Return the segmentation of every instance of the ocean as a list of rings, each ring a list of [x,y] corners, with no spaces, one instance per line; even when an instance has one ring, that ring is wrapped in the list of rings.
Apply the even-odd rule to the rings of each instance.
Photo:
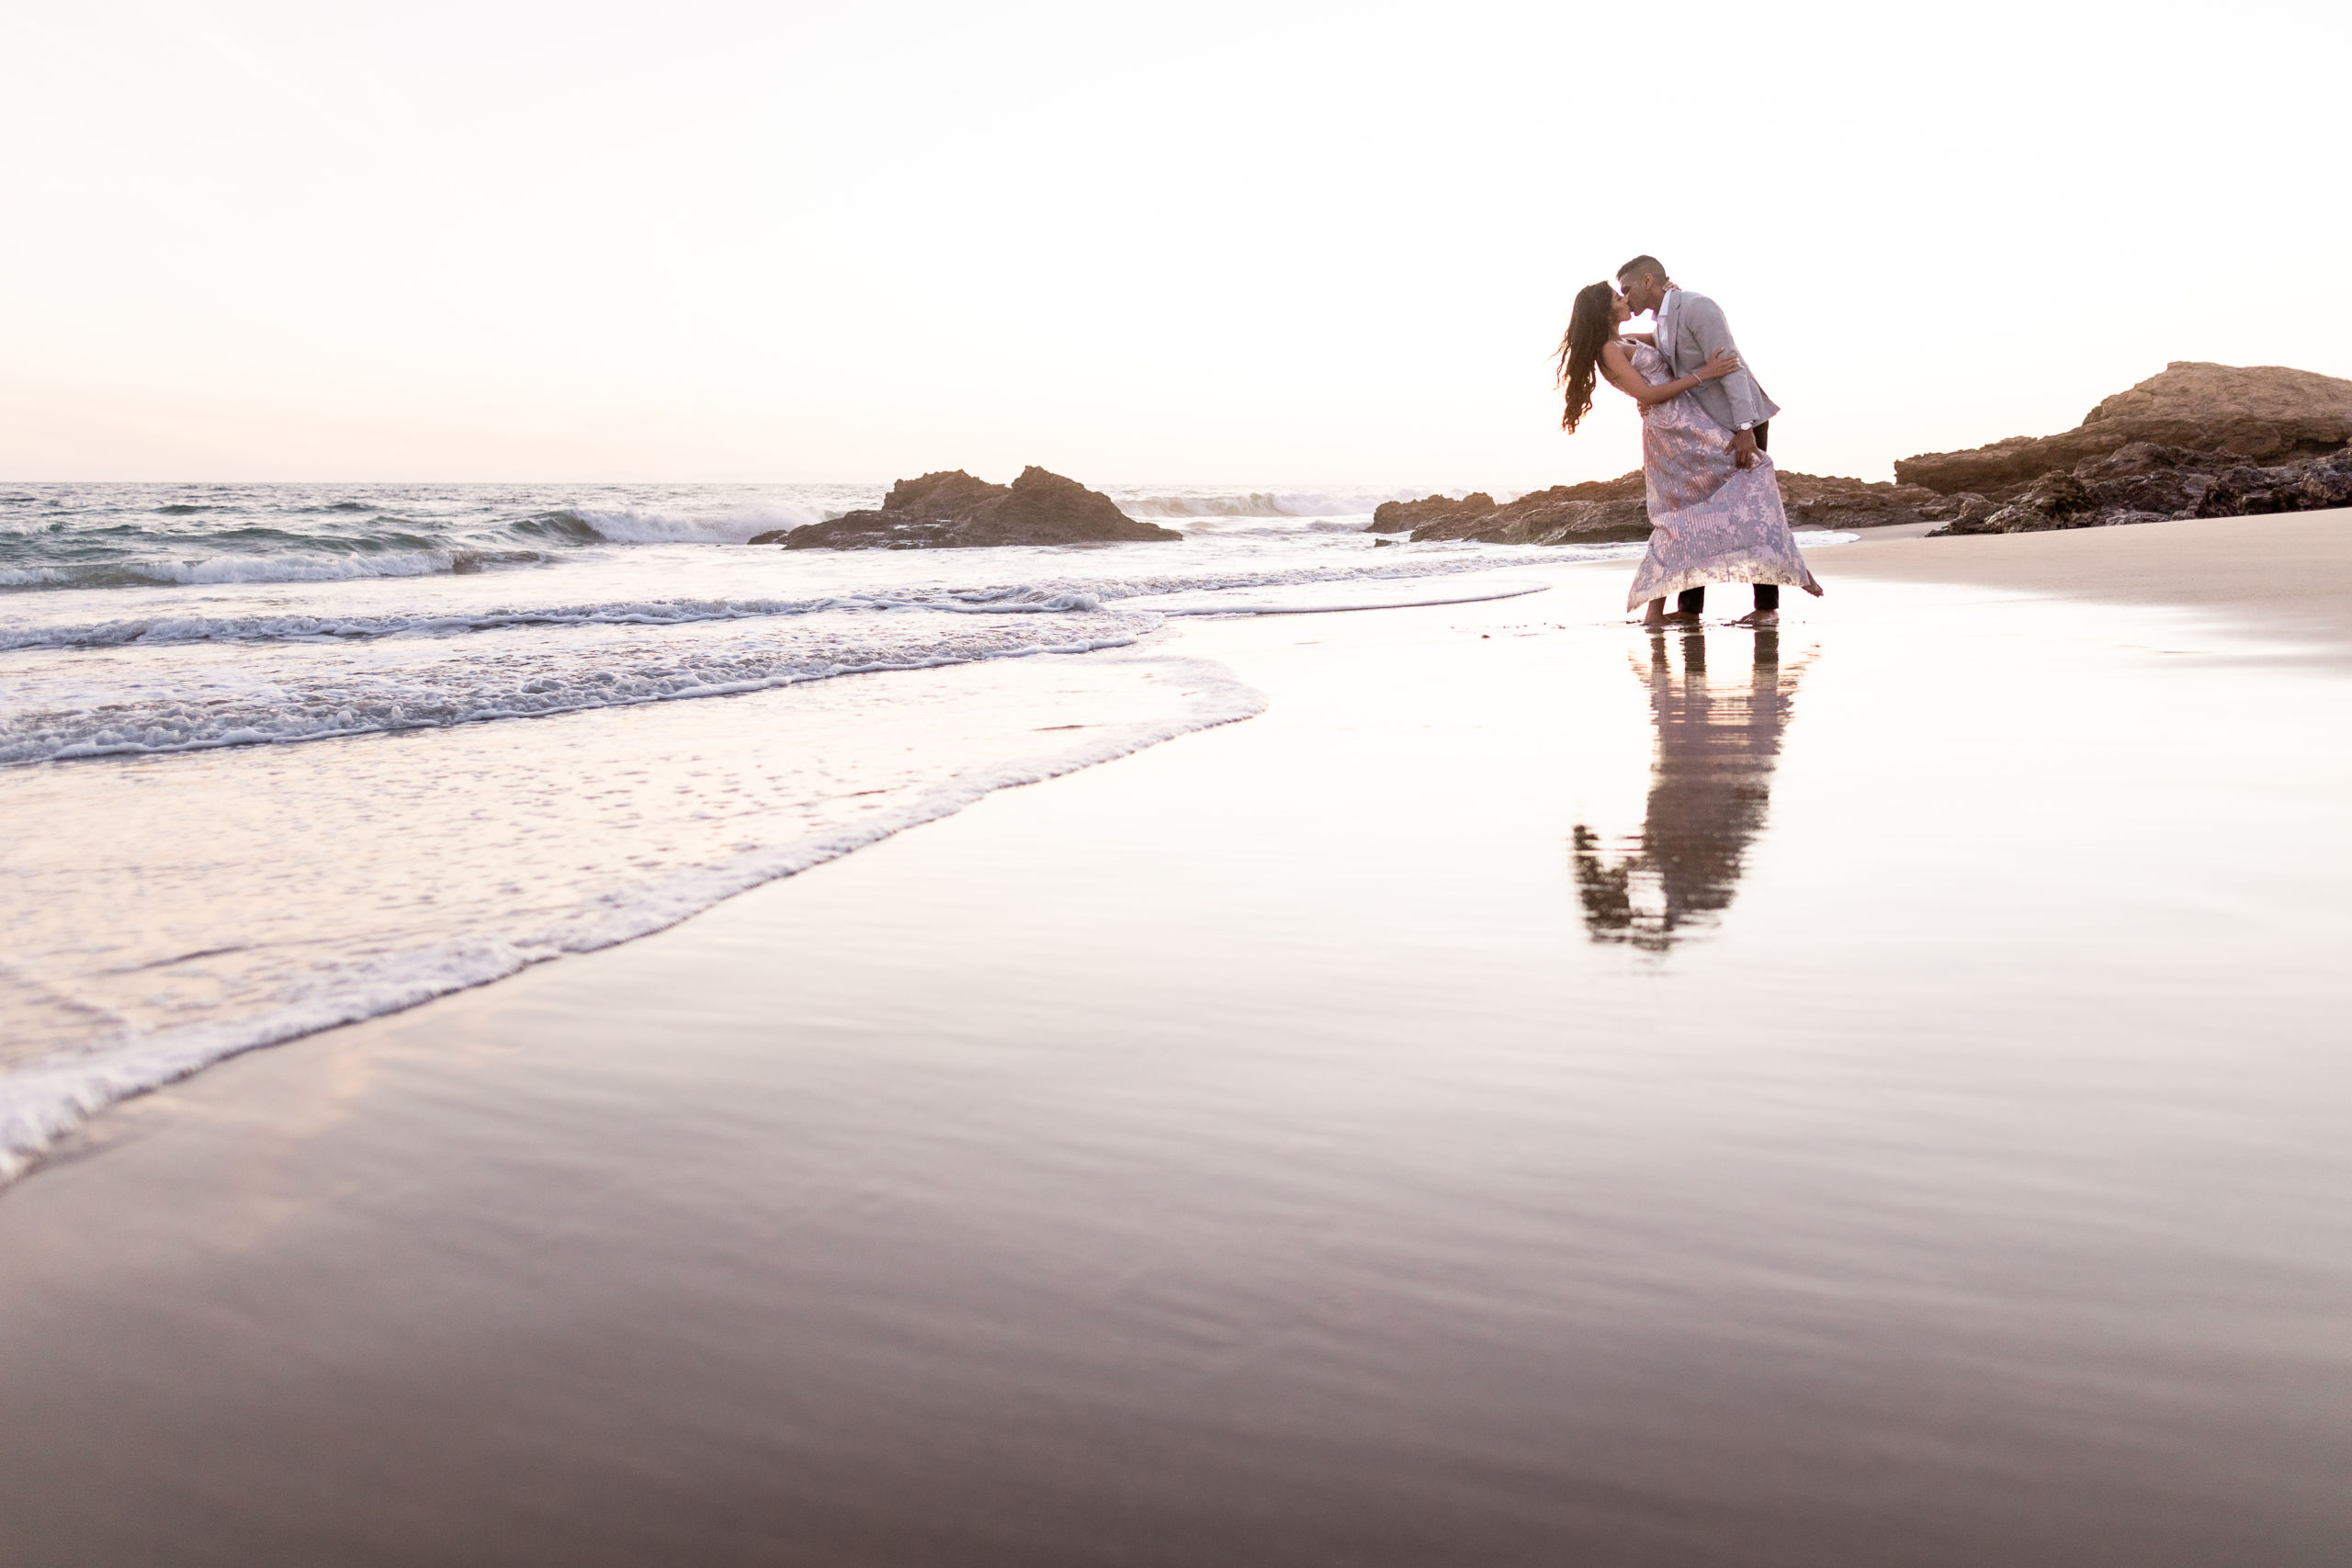
[[[1379,547],[1363,531],[1378,502],[1424,491],[1129,485],[1107,490],[1126,512],[1181,529],[1182,542],[955,551],[787,552],[748,538],[877,502],[883,485],[31,484],[0,488],[0,801],[10,828],[0,916],[0,1180],[14,1175],[96,1110],[243,1050],[380,1013],[667,926],[733,893],[820,863],[1008,786],[1054,776],[1260,710],[1259,695],[1182,649],[1185,617],[1398,606],[1535,591],[1562,562],[1638,554],[1639,547],[1537,549],[1457,543]]]

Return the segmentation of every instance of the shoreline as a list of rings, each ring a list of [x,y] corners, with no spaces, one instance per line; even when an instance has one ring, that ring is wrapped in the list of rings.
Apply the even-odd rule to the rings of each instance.
[[[1651,640],[1614,613],[1627,562],[1558,565],[1550,594],[1410,610],[1193,624],[1159,649],[1218,661],[1272,698],[1268,712],[980,803],[628,943],[234,1060],[113,1110],[1,1197],[0,1554],[13,1562],[1091,1562],[1525,1561],[1574,1549],[1636,1562],[2204,1563],[2226,1553],[2315,1563],[2351,1547],[2333,1480],[2352,1454],[2341,1194],[2351,1101],[2320,965],[2347,933],[2315,866],[2342,863],[2333,804],[2352,769],[2325,731],[2352,654],[2352,513],[2310,513],[2056,534],[1845,544],[1810,557],[1831,593],[1764,637],[1719,626]],[[1682,891],[1683,924],[1612,926],[1593,888],[1616,868]],[[1697,784],[1667,771],[1668,725],[1697,725]],[[2245,843],[2181,832],[2228,811]],[[1629,825],[1676,854],[1624,860]]]

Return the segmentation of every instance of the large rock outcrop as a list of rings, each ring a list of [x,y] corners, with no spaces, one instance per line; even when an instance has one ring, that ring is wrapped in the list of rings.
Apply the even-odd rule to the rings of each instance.
[[[786,549],[954,548],[1182,539],[1181,533],[1127,517],[1107,496],[1032,465],[1009,486],[989,483],[957,469],[897,481],[878,510],[854,512],[828,521],[756,536],[752,544],[781,541]]]
[[[1951,519],[1938,535],[2033,532],[2183,519],[2233,516],[2352,506],[2352,446],[2318,457],[2265,465],[2243,463],[2225,454],[2143,442],[2041,476],[1999,503],[1973,493],[1946,498]]]
[[[1383,503],[1366,532],[1409,532],[1412,541],[1465,539],[1497,543],[1547,545],[1633,542],[1646,539],[1650,532],[1642,474],[1637,470],[1613,479],[1553,487],[1499,506],[1484,491],[1457,500],[1438,494],[1414,502]],[[1919,487],[1781,471],[1778,478],[1791,525],[1802,528],[1847,529],[1942,520],[1929,512],[1942,498]]]
[[[1894,463],[1897,480],[1948,494],[1971,491],[1997,502],[2012,501],[2043,477],[2144,444],[2214,455],[2221,461],[2279,463],[2319,456],[2352,441],[2352,381],[2284,367],[2233,367],[2199,362],[2172,362],[2164,372],[2100,402],[2075,429],[2042,437],[2014,437],[1973,450],[1919,455]]]

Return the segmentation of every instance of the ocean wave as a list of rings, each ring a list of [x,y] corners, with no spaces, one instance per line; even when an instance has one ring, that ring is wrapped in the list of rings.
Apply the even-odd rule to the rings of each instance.
[[[277,673],[267,668],[187,673],[167,689],[96,704],[26,692],[21,708],[0,715],[0,766],[326,739],[743,693],[849,674],[938,667],[990,659],[1125,647],[1160,623],[1157,615],[1094,612],[1048,619],[947,615],[843,615],[819,625],[792,625],[718,645],[663,641],[660,634],[693,628],[649,626],[646,638],[588,649],[537,646],[379,667],[359,666]]]
[[[1002,591],[989,602],[888,605],[837,601],[747,606],[727,604],[601,606],[568,624],[602,630],[585,645],[567,638],[461,644],[441,653],[393,647],[318,661],[311,650],[290,648],[227,665],[209,660],[152,670],[136,686],[117,685],[92,701],[74,661],[31,667],[14,685],[12,711],[0,712],[0,766],[335,739],[741,693],[844,675],[1126,646],[1173,616],[1306,613],[1460,602],[1534,591],[1525,583],[1485,583],[1453,593],[1430,582],[1359,578],[1258,582],[1254,599],[1225,598],[1232,584],[1157,581],[1149,596]],[[89,630],[82,648],[125,646],[136,637],[212,642],[232,630],[266,643],[368,641],[382,629],[291,616],[280,624],[124,624]],[[699,623],[725,619],[763,623],[716,638]],[[544,613],[511,616],[504,625],[525,629],[555,624]]]
[[[508,566],[543,564],[560,558],[555,552],[598,547],[690,544],[742,544],[760,532],[792,527],[837,514],[820,506],[786,503],[749,507],[707,515],[576,506],[553,508],[461,527],[421,525],[368,502],[343,501],[274,514],[320,519],[298,528],[262,520],[214,530],[152,530],[119,522],[103,526],[34,516],[12,517],[0,526],[0,589],[74,589],[306,582],[469,573]],[[150,509],[151,513],[179,517],[233,509],[185,503]],[[342,523],[365,513],[367,524]]]
[[[329,616],[292,615],[213,616],[172,615],[0,631],[0,651],[45,648],[93,649],[215,642],[349,642],[405,636],[445,636],[521,627],[582,626],[656,626],[795,615],[832,610],[891,608],[887,603],[862,597],[823,596],[809,599],[669,600],[491,608],[478,613],[423,612],[401,615]]]
[[[656,624],[695,619],[728,618],[742,612],[730,605],[624,604],[603,606],[555,606],[543,609],[494,610],[476,615],[437,613],[356,616],[274,615],[212,616],[170,615],[83,624],[0,631],[0,650],[48,648],[94,649],[213,642],[354,641],[400,636],[458,633],[514,626],[583,624]]]
[[[1419,499],[1425,491],[1208,491],[1194,492],[1159,493],[1114,497],[1126,514],[1142,519],[1232,517],[1313,517],[1368,515],[1384,501]]]
[[[569,509],[569,514],[577,517],[603,541],[615,544],[746,543],[754,534],[823,521],[837,514],[811,505],[777,504],[762,506],[712,516],[695,516],[626,510]]]
[[[842,611],[932,611],[967,615],[1058,614],[1101,610],[1104,596],[1100,592],[1019,586],[1000,590],[820,596],[808,599],[672,600],[497,608],[465,614],[426,612],[408,615],[330,616],[294,615],[211,616],[172,615],[0,631],[0,651],[42,649],[95,649],[205,643],[349,642],[413,636],[444,637],[521,627],[674,626],[691,623],[780,618]]]
[[[179,560],[142,558],[77,561],[55,565],[0,567],[0,589],[97,589],[132,587],[224,585],[237,583],[299,583],[457,574],[542,563],[552,558],[541,550],[452,547],[371,550],[356,547],[336,554],[316,549],[267,553],[220,554]]]
[[[1111,579],[1057,579],[972,586],[934,585],[797,598],[689,598],[493,606],[466,613],[424,609],[404,615],[162,615],[0,629],[0,651],[43,649],[99,649],[199,643],[351,642],[410,636],[447,637],[519,627],[668,626],[696,622],[775,619],[839,611],[942,611],[965,615],[1056,615],[1092,612],[1129,599],[1358,581],[1370,583],[1493,570],[1501,563],[1489,554],[1432,555],[1416,550],[1392,564],[1385,550],[1377,564],[1357,562],[1340,565],[1140,574]],[[1593,552],[1551,552],[1561,559],[1624,552],[1627,547],[1604,547]]]

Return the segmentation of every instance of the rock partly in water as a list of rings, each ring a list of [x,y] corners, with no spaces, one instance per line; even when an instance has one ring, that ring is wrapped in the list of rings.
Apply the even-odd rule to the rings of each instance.
[[[1457,501],[1440,495],[1411,502],[1389,503],[1375,513],[1373,529],[1385,532],[1383,513],[1406,519],[1412,541],[1459,540],[1532,545],[1611,543],[1646,539],[1650,529],[1639,471],[1614,479],[1558,486],[1498,506],[1487,493],[1478,492]]]
[[[1377,534],[1406,532],[1419,526],[1422,523],[1450,516],[1458,510],[1493,511],[1495,504],[1490,494],[1476,492],[1458,500],[1439,493],[1419,501],[1383,502],[1375,509],[1372,521],[1363,531]]]
[[[1993,505],[1981,496],[1968,495],[1936,536],[2031,532],[2187,519],[2246,515],[2352,506],[2352,445],[2324,456],[2267,465],[2249,464],[2223,453],[2141,442],[2079,463],[2071,470],[2049,471],[2016,491],[2005,504]],[[1964,498],[1946,497],[1948,505]]]
[[[1549,545],[1634,542],[1646,539],[1650,532],[1643,478],[1638,469],[1613,479],[1553,487],[1499,506],[1483,491],[1457,500],[1438,494],[1415,502],[1384,503],[1367,531],[1385,534],[1409,529],[1412,541],[1469,539],[1495,543]],[[1849,529],[1938,520],[1927,512],[1943,499],[1917,487],[1781,471],[1778,479],[1792,527]]]
[[[2141,445],[2184,449],[2231,461],[2278,464],[2324,454],[2352,440],[2352,381],[2282,367],[2239,367],[2199,362],[2173,362],[2165,371],[2100,402],[2075,429],[2045,437],[2015,437],[1968,451],[1924,454],[1895,462],[1897,480],[1948,494],[1966,491],[2003,502],[2021,501],[2024,490],[2052,471],[2075,471],[2080,464]]]
[[[838,518],[782,531],[782,544],[786,549],[950,548],[1179,540],[1181,533],[1127,517],[1107,496],[1032,465],[1009,486],[991,484],[957,469],[897,481],[878,510],[854,512]],[[764,534],[754,544],[776,537]]]

